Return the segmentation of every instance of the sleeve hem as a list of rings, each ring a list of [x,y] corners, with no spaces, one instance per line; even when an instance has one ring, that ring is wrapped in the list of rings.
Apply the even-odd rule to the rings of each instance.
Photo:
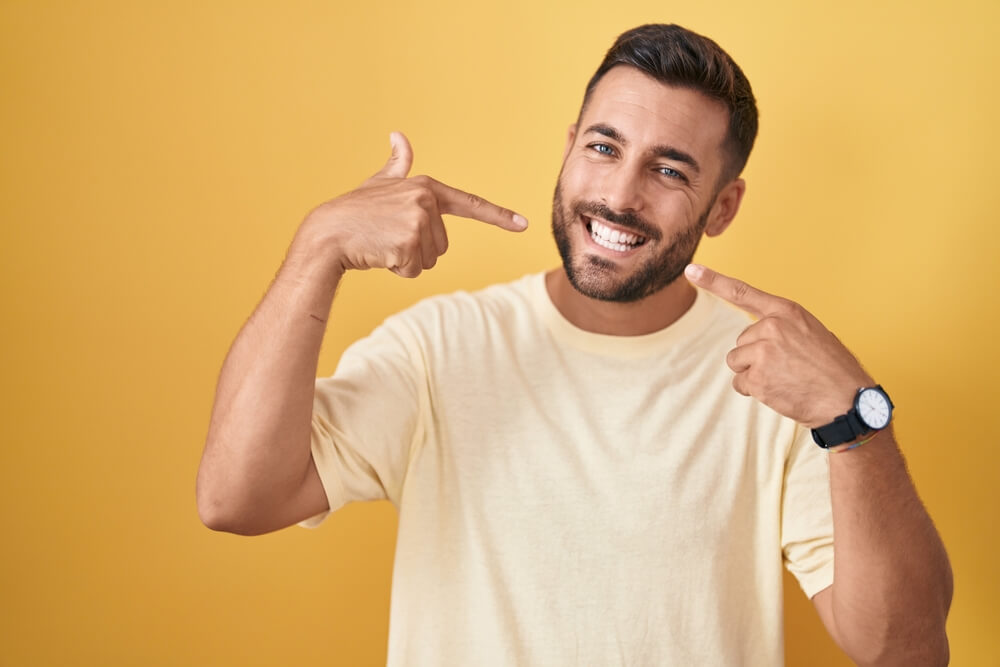
[[[315,414],[312,419],[311,454],[327,498],[329,509],[299,522],[298,525],[305,528],[316,528],[332,513],[345,504],[345,492],[336,468],[333,464],[332,458],[324,451],[323,440],[316,431],[320,430]]]
[[[812,599],[815,595],[833,584],[834,578],[834,571],[833,562],[831,561],[819,569],[809,574],[798,579],[801,588],[808,598]]]

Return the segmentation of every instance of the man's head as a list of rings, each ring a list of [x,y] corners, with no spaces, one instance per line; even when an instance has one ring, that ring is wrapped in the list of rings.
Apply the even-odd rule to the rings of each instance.
[[[676,280],[692,257],[702,234],[721,234],[736,213],[746,185],[739,177],[757,133],[757,113],[752,91],[740,69],[714,42],[674,25],[646,25],[620,35],[588,84],[579,118],[570,130],[553,206],[553,231],[569,278],[578,291],[590,297],[613,301],[634,301],[646,297]]]
[[[695,90],[723,104],[729,113],[729,126],[723,147],[726,163],[722,178],[727,181],[737,178],[745,165],[754,143],[758,128],[758,114],[754,96],[749,82],[736,62],[712,40],[673,24],[649,24],[629,30],[619,36],[588,83],[580,113],[581,118],[597,83],[613,68],[620,65],[633,67],[664,84]]]

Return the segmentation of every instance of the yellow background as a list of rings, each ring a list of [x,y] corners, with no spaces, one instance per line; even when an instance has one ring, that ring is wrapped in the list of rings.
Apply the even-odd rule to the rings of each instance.
[[[719,40],[748,73],[761,108],[761,131],[747,170],[748,195],[731,230],[702,244],[701,261],[807,305],[859,355],[898,404],[898,431],[913,475],[950,551],[957,586],[949,630],[955,665],[998,665],[996,531],[1000,461],[996,439],[998,195],[998,6],[996,2],[717,2],[700,4],[655,2],[365,3],[306,2],[0,2],[0,244],[3,296],[0,491],[0,665],[375,665],[384,662],[396,514],[389,504],[349,505],[317,531],[292,529],[253,539],[211,533],[196,518],[194,482],[220,365],[234,336],[268,285],[299,222],[311,207],[358,184],[386,160],[390,130],[405,130],[415,147],[414,173],[426,173],[524,213],[534,225],[520,237],[466,220],[449,220],[451,249],[434,270],[411,282],[381,271],[350,275],[341,288],[319,365],[330,374],[342,349],[390,314],[425,296],[505,280],[558,263],[548,228],[550,201],[568,123],[575,118],[584,85],[618,32],[647,21],[677,22]],[[787,580],[787,641],[789,665],[845,665],[794,582]]]

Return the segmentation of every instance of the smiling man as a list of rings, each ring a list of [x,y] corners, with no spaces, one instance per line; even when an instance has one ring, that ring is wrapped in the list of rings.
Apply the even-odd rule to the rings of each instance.
[[[346,351],[333,377],[316,379],[317,358],[337,286],[345,271],[383,267],[410,278],[433,266],[448,245],[442,214],[470,217],[516,233],[528,223],[513,212],[425,176],[408,177],[413,152],[404,135],[393,133],[390,161],[361,187],[319,206],[303,221],[273,284],[234,343],[223,367],[198,480],[198,509],[207,526],[252,535],[298,523],[312,527],[349,501],[388,499],[400,510],[387,661],[393,665],[776,665],[782,663],[782,564],[794,574],[837,643],[857,664],[942,665],[949,660],[945,621],[951,598],[951,574],[944,548],[911,483],[891,429],[892,402],[849,351],[801,306],[690,262],[701,236],[722,234],[738,211],[746,184],[739,178],[756,136],[757,112],[751,88],[740,69],[714,42],[677,26],[649,24],[620,35],[587,87],[581,114],[570,128],[553,201],[552,228],[564,266],[483,291],[431,298],[393,317]]]

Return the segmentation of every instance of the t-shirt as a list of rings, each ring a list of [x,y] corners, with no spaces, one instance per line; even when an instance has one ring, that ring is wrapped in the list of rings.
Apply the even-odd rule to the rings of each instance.
[[[833,583],[832,524],[827,455],[812,443],[808,430],[734,390],[725,358],[750,318],[700,289],[692,307],[669,327],[647,335],[623,337],[588,333],[567,321],[551,302],[541,273],[476,292],[429,298],[394,316],[345,351],[333,377],[316,379],[311,451],[333,511],[351,501],[389,499],[400,512],[391,596],[388,665],[780,665],[783,661],[782,563],[791,571],[809,597]],[[316,526],[328,512],[302,523]]]

